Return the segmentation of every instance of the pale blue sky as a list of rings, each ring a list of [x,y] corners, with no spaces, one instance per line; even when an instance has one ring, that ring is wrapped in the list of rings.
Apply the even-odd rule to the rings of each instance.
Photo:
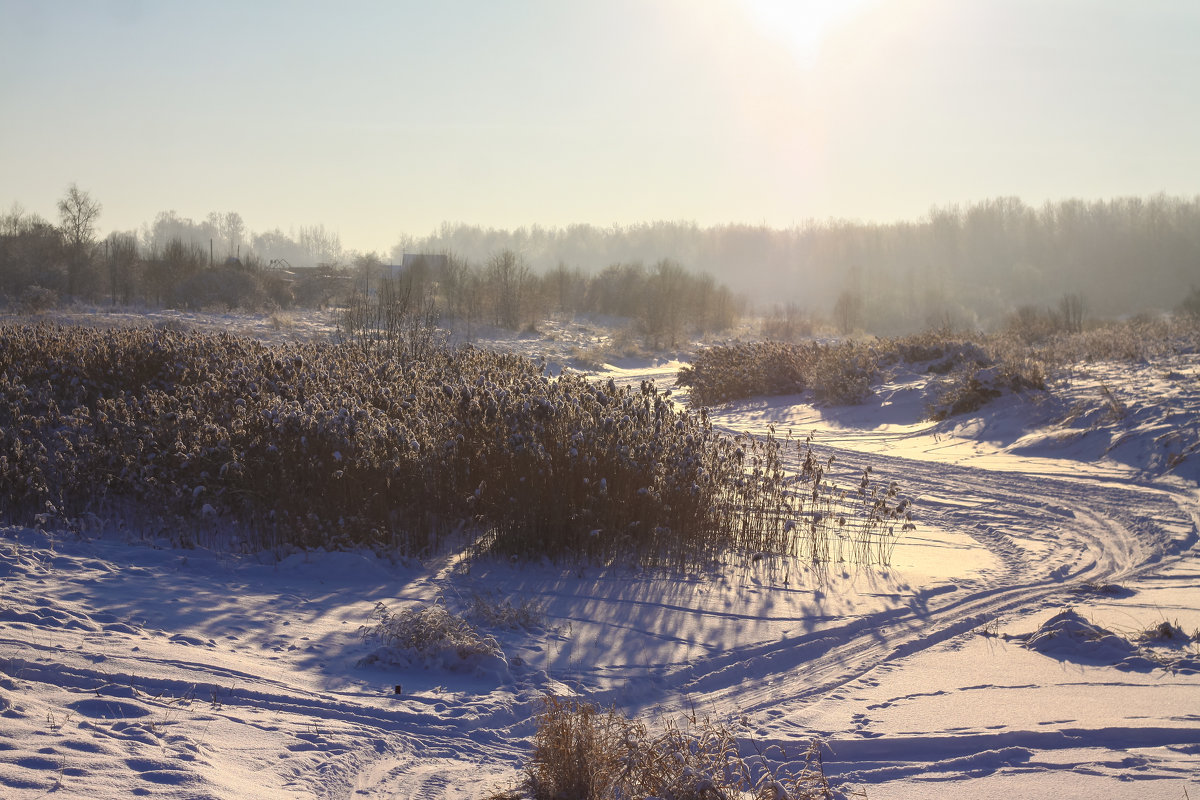
[[[165,209],[198,219],[213,211],[239,211],[252,230],[323,223],[353,249],[387,251],[402,233],[426,234],[444,220],[496,227],[628,224],[661,219],[787,225],[811,218],[916,219],[933,206],[1014,194],[1035,205],[1047,199],[1200,192],[1200,3],[1091,0],[564,0],[404,2],[173,2],[166,0],[0,0],[0,211],[14,201],[53,220],[56,201],[73,181],[104,203],[101,231],[135,229]]]

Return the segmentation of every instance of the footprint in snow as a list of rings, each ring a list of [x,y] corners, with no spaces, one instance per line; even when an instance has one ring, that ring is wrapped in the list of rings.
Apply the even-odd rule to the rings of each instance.
[[[195,646],[215,646],[215,642],[211,640],[206,641],[197,637],[185,634],[174,634],[168,640],[174,643]]]
[[[103,720],[115,720],[134,719],[149,716],[152,712],[139,704],[120,700],[96,697],[69,703],[65,706],[84,717]]]

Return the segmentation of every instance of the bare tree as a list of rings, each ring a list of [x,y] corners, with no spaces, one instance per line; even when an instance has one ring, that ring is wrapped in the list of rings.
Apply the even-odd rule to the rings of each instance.
[[[64,252],[62,231],[36,214],[28,214],[15,202],[8,213],[0,217],[0,292],[16,296],[35,286],[56,294],[63,289],[65,277],[63,273]]]
[[[557,312],[577,312],[583,308],[587,285],[587,279],[579,268],[569,268],[560,260],[557,265],[543,276],[544,289],[551,308]]]
[[[663,259],[656,263],[647,278],[640,317],[643,332],[650,347],[655,350],[677,346],[684,320],[684,305],[689,277],[681,265],[668,259]]]
[[[300,226],[295,240],[307,253],[312,262],[318,265],[327,265],[334,266],[340,264],[343,256],[343,251],[339,234],[335,231],[327,230],[323,224],[308,226]]]
[[[863,300],[860,293],[850,290],[845,290],[839,295],[834,307],[834,317],[839,332],[844,335],[848,335],[856,331],[862,326],[863,306]]]
[[[484,295],[480,271],[464,259],[449,253],[442,279],[441,289],[444,293],[446,307],[448,315],[464,328],[465,337],[469,341],[473,336],[472,325],[477,323],[483,312],[483,303]]]
[[[117,304],[119,298],[125,305],[132,301],[136,280],[136,270],[138,261],[137,238],[132,233],[122,234],[113,232],[105,241],[106,260],[109,280],[110,300],[113,305]]]
[[[519,329],[522,322],[532,275],[530,268],[518,253],[506,249],[493,256],[488,262],[487,275],[488,288],[491,293],[496,324],[511,330]]]
[[[1070,293],[1065,295],[1060,299],[1059,308],[1060,314],[1065,330],[1070,333],[1077,333],[1083,331],[1083,321],[1085,309],[1085,302],[1083,296],[1077,293]]]
[[[353,261],[353,266],[358,275],[358,282],[355,287],[355,292],[361,291],[364,295],[369,297],[373,291],[377,291],[380,287],[380,282],[382,278],[382,261],[376,252],[357,254]]]
[[[7,237],[21,235],[29,226],[31,217],[27,215],[23,206],[19,202],[15,201],[11,204],[9,212],[0,216],[0,236]]]
[[[240,257],[240,247],[246,232],[245,224],[240,214],[234,210],[227,212],[212,212],[208,215],[207,222],[220,238],[225,251],[225,258]]]
[[[83,281],[89,276],[95,240],[96,223],[102,208],[101,204],[73,182],[68,188],[67,193],[57,204],[61,220],[61,226],[68,254],[67,287],[68,295],[73,296],[83,287]]]

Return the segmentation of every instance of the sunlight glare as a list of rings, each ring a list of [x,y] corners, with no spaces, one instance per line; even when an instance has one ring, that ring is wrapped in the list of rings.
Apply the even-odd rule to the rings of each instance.
[[[832,32],[873,4],[876,0],[741,0],[741,4],[752,22],[765,35],[786,44],[800,68],[808,68],[814,65],[827,39]]]

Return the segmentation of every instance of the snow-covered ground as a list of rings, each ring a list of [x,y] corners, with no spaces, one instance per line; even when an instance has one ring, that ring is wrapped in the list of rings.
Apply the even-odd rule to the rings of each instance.
[[[715,574],[669,575],[611,569],[439,561],[395,563],[366,554],[317,552],[284,557],[173,550],[116,530],[82,539],[25,529],[0,530],[0,797],[475,798],[515,784],[534,729],[532,717],[546,692],[581,696],[652,720],[685,712],[745,723],[745,750],[798,759],[813,737],[825,739],[824,768],[834,783],[874,798],[1200,798],[1200,645],[1188,637],[1200,627],[1200,467],[1200,359],[1182,356],[1165,364],[1099,364],[1080,369],[1048,399],[1004,397],[976,416],[936,424],[920,420],[926,393],[920,376],[898,375],[871,404],[847,409],[817,409],[795,397],[737,403],[713,413],[714,423],[736,430],[814,433],[818,450],[852,477],[866,465],[917,498],[917,529],[902,539],[888,568],[831,566],[827,571],[764,562]],[[504,654],[470,669],[364,661],[379,645],[358,635],[378,601],[395,610],[435,599],[458,611],[476,600],[540,604],[544,623],[531,629],[490,628]],[[516,340],[569,368],[575,350],[604,336],[586,325],[566,323],[558,330]],[[181,320],[194,327],[256,330],[265,337],[324,335],[319,321],[244,321]],[[603,377],[670,385],[677,363],[620,360],[612,350]]]

